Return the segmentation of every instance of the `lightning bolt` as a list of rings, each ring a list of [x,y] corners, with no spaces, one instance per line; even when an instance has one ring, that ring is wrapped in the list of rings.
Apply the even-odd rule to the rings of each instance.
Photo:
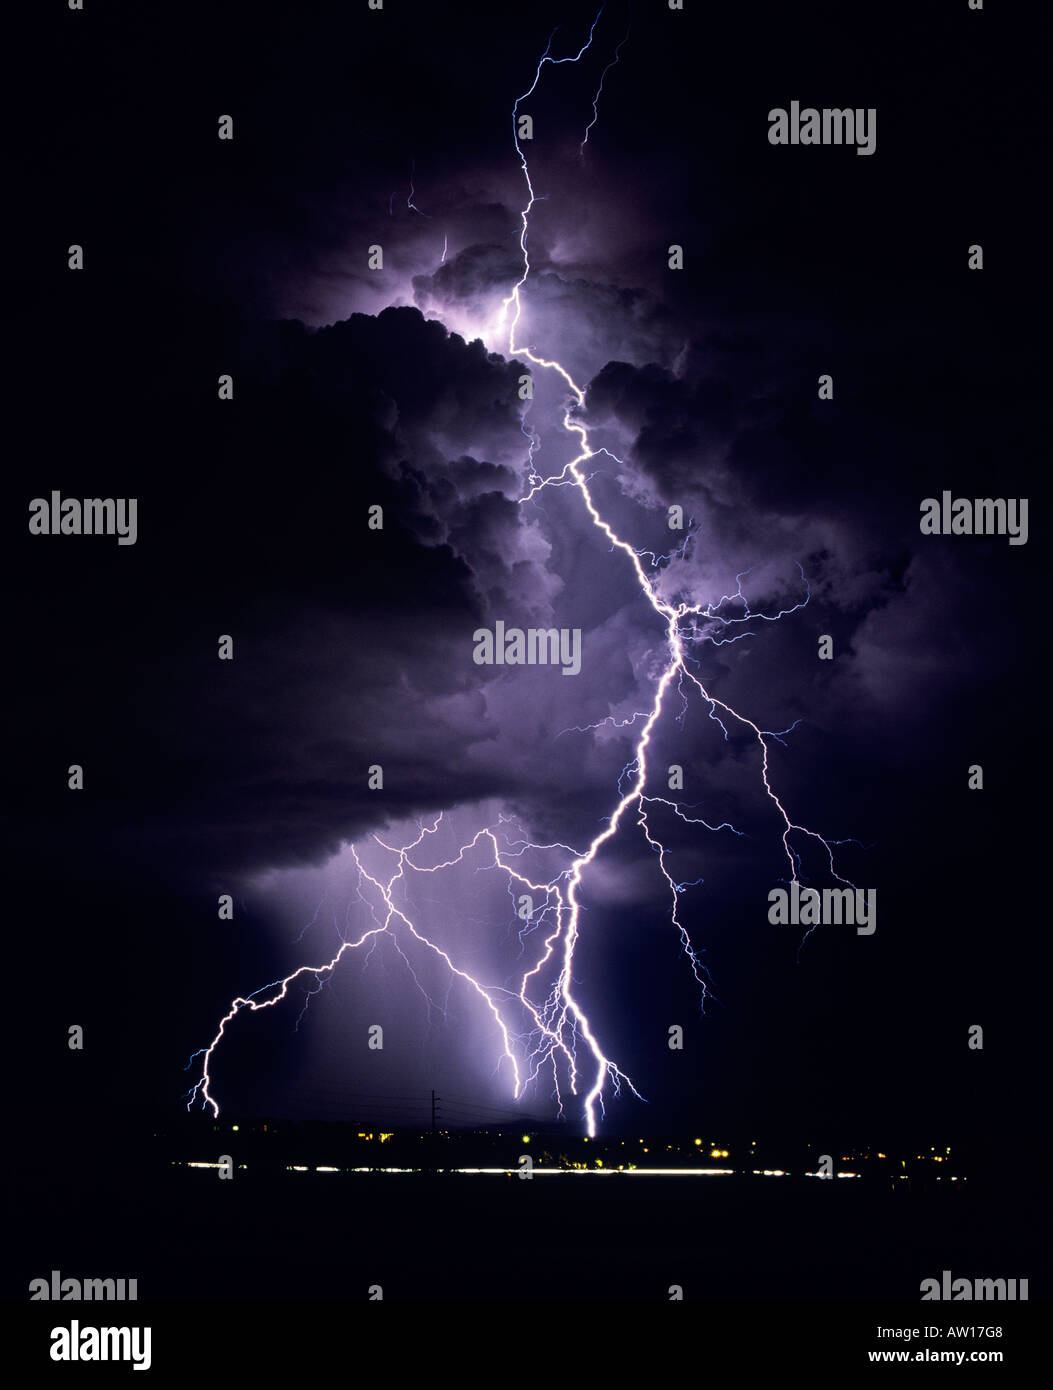
[[[616,47],[614,57],[603,69],[597,89],[593,99],[593,116],[586,128],[583,139],[579,148],[580,152],[583,158],[585,147],[588,143],[589,133],[598,121],[598,107],[607,73],[618,64],[622,48],[629,38],[630,30],[627,29],[626,34]]]
[[[702,680],[697,650],[705,641],[717,646],[753,635],[743,625],[776,621],[804,607],[812,596],[802,568],[805,597],[775,614],[754,613],[741,584],[750,571],[738,574],[736,593],[707,604],[669,601],[656,586],[674,558],[683,558],[694,531],[668,556],[637,548],[618,535],[598,507],[590,487],[600,454],[625,465],[606,449],[591,449],[587,427],[578,416],[586,407],[585,392],[560,361],[541,356],[517,339],[531,266],[528,244],[530,215],[538,199],[518,133],[519,108],[536,90],[546,66],[578,62],[591,45],[603,11],[601,6],[578,53],[560,59],[552,56],[553,29],[530,86],[512,105],[513,138],[528,196],[519,221],[523,271],[502,303],[502,323],[507,323],[508,353],[558,376],[566,389],[561,426],[575,440],[576,454],[559,473],[544,479],[533,470],[540,437],[525,428],[529,488],[519,500],[521,506],[546,489],[570,488],[578,494],[591,524],[632,571],[642,596],[660,624],[666,656],[648,708],[619,721],[611,717],[575,731],[638,727],[631,757],[618,778],[618,800],[584,850],[563,844],[540,845],[508,838],[509,817],[499,816],[496,827],[483,827],[449,859],[428,864],[420,861],[443,819],[441,813],[406,844],[390,844],[373,834],[373,846],[388,858],[388,873],[367,869],[356,846],[349,847],[358,873],[358,897],[369,909],[373,924],[355,938],[345,935],[333,957],[317,965],[303,965],[247,996],[234,998],[209,1045],[193,1054],[186,1069],[201,1057],[201,1075],[186,1096],[188,1108],[196,1101],[220,1114],[213,1090],[212,1063],[229,1027],[241,1014],[276,1007],[298,983],[306,988],[304,1009],[349,951],[390,939],[429,1006],[436,1008],[412,966],[413,955],[434,956],[489,1017],[498,1043],[496,1069],[506,1072],[516,1100],[543,1075],[550,1076],[561,1116],[564,1085],[581,1103],[581,1116],[591,1137],[603,1115],[606,1090],[617,1096],[623,1083],[643,1101],[633,1081],[607,1056],[574,989],[574,960],[582,929],[582,887],[589,868],[626,819],[635,819],[668,887],[672,902],[671,921],[700,992],[703,1012],[711,983],[680,914],[684,893],[703,881],[679,882],[669,865],[669,853],[652,824],[654,808],[661,807],[689,825],[740,836],[744,833],[726,821],[715,824],[685,813],[693,808],[647,791],[651,743],[673,689],[680,696],[680,722],[695,691],[728,741],[728,723],[740,725],[758,744],[761,782],[782,826],[781,839],[791,880],[798,882],[801,861],[793,837],[819,842],[825,850],[831,876],[851,887],[834,869],[834,843],[791,818],[771,781],[769,740],[781,742],[794,726],[778,733],[765,730],[713,694]],[[475,861],[475,869],[504,873],[514,905],[517,889],[540,897],[544,905],[517,930],[522,955],[532,948],[533,958],[515,986],[479,980],[413,922],[405,891],[411,877],[438,874]],[[564,853],[570,861],[550,878],[531,879],[514,864],[528,853]],[[581,151],[596,123],[604,76],[617,61],[627,33],[602,74]],[[407,207],[419,212],[413,203],[413,171]],[[643,567],[647,558],[654,578]]]

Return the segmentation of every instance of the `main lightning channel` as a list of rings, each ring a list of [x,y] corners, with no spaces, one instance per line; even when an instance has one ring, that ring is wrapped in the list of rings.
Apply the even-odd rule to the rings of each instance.
[[[828,853],[832,876],[845,883],[834,871],[832,847],[817,833],[792,821],[770,781],[769,750],[765,734],[754,722],[711,694],[697,675],[688,669],[682,620],[714,616],[709,605],[664,602],[642,566],[640,552],[617,534],[599,510],[582,467],[596,456],[589,443],[587,428],[573,413],[586,407],[585,392],[559,360],[542,357],[515,339],[522,315],[522,292],[532,270],[528,247],[529,218],[537,198],[526,155],[519,141],[517,119],[520,104],[536,90],[545,63],[577,62],[591,45],[603,8],[592,23],[587,41],[575,56],[557,60],[551,57],[552,35],[536,70],[533,83],[513,106],[513,135],[529,197],[521,215],[520,245],[523,256],[523,273],[502,304],[504,317],[511,313],[508,329],[509,355],[528,359],[536,367],[559,374],[571,394],[563,415],[563,428],[577,439],[580,451],[555,477],[537,480],[531,468],[531,487],[519,501],[524,504],[547,487],[565,486],[569,480],[578,489],[589,517],[613,549],[621,551],[629,561],[643,596],[664,623],[669,659],[656,685],[653,702],[635,745],[633,757],[626,770],[634,770],[633,781],[585,852],[572,862],[567,883],[568,922],[564,945],[563,990],[568,1009],[582,1013],[570,990],[574,947],[580,934],[580,890],[584,873],[602,846],[614,837],[627,810],[637,808],[637,822],[657,857],[673,898],[672,918],[704,1000],[708,988],[704,970],[679,915],[681,893],[687,885],[676,883],[666,865],[666,850],[650,829],[645,802],[665,799],[644,796],[648,773],[647,754],[668,690],[675,679],[685,678],[698,690],[715,718],[717,708],[750,730],[760,745],[765,793],[777,809],[783,825],[782,840],[792,880],[797,881],[798,861],[788,838],[796,831],[820,841]],[[583,1102],[589,1135],[595,1134],[596,1112],[607,1077],[615,1072],[582,1014],[582,1030],[597,1065],[592,1083]],[[604,76],[619,56],[624,38],[601,78],[586,136],[596,123]],[[774,620],[804,605],[781,611]],[[738,578],[738,597],[742,597],[741,574]]]

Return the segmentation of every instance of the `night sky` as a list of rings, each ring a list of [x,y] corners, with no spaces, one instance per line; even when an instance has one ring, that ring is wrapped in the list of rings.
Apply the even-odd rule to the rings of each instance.
[[[369,922],[347,846],[388,865],[372,837],[404,844],[443,814],[427,864],[450,858],[484,826],[539,844],[586,845],[615,806],[635,727],[584,728],[648,709],[667,654],[660,622],[570,486],[528,492],[525,423],[538,432],[537,471],[557,475],[572,455],[551,373],[527,416],[497,313],[523,268],[518,242],[525,187],[512,136],[512,108],[545,53],[576,54],[596,14],[590,5],[367,5],[90,4],[29,50],[37,88],[11,172],[21,187],[9,294],[8,457],[3,485],[8,598],[8,977],[18,1038],[7,1108],[48,1147],[74,1120],[101,1154],[131,1153],[154,1119],[182,1114],[190,1054],[209,1043],[232,999],[323,959]],[[652,743],[654,767],[683,766],[688,812],[743,835],[652,816],[684,892],[679,914],[711,979],[704,1015],[655,855],[629,812],[584,879],[574,988],[603,1047],[647,1100],[607,1098],[610,1132],[756,1131],[822,1143],[1028,1144],[1036,1128],[1044,923],[1044,552],[1048,493],[1037,311],[1039,94],[1000,6],[847,6],[610,2],[579,64],[548,65],[530,102],[534,191],[522,339],[585,387],[593,498],[616,532],[640,550],[670,551],[667,507],[681,504],[695,531],[685,556],[649,573],[667,596],[698,605],[743,589],[756,615],[749,638],[690,647],[710,691],[770,732],[770,780],[792,818],[836,842],[837,871],[879,896],[876,934],[770,926],[766,894],[788,876],[780,821],[762,787],[759,744],[732,722],[727,741],[701,696],[670,693]],[[214,1095],[234,1113],[340,1120],[383,1096],[392,1120],[416,1124],[432,1087],[462,1120],[517,1112],[492,1020],[480,1000],[398,932],[346,956],[322,991],[235,1021],[213,1064]],[[401,904],[463,968],[504,987],[525,968],[507,882],[480,857],[442,877],[414,877]],[[582,629],[582,673],[474,665],[471,634],[494,623]],[[768,110],[791,103],[878,109],[877,152],[769,145]],[[1029,498],[1030,539],[920,535],[919,504],[946,488],[957,497]],[[139,538],[31,536],[27,505],[57,489],[65,497],[137,497]],[[556,1116],[550,1069],[517,1104],[530,1117]],[[821,845],[800,839],[803,880],[829,887]],[[629,30],[581,154],[597,83]],[[526,862],[552,876],[570,861],[556,850]],[[991,100],[993,75],[1013,68],[1012,99]],[[567,1126],[582,1131],[581,1100],[564,1095]],[[69,244],[84,245],[85,270],[67,269]],[[66,789],[71,763],[84,765],[85,790]],[[65,1044],[72,1023],[86,1029],[82,1055]],[[233,635],[235,660],[216,659],[220,633]],[[371,1024],[384,1026],[384,1052],[365,1046]],[[235,898],[234,921],[216,917],[221,893]]]

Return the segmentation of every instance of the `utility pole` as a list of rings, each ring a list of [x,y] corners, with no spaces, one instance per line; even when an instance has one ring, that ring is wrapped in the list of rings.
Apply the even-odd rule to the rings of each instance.
[[[433,1134],[436,1130],[436,1117],[438,1105],[436,1094],[434,1089],[431,1090],[431,1127]]]

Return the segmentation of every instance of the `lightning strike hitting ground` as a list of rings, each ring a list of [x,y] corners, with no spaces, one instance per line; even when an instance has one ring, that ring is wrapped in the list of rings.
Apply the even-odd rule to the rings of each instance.
[[[753,612],[741,586],[748,570],[737,576],[737,592],[705,605],[663,600],[641,561],[648,557],[653,575],[662,575],[673,558],[683,556],[694,531],[667,557],[638,549],[618,535],[599,511],[589,485],[594,475],[583,470],[601,454],[621,464],[608,450],[590,448],[587,429],[574,415],[585,408],[585,393],[559,361],[542,357],[515,339],[522,315],[522,292],[532,270],[527,244],[535,191],[516,129],[520,104],[536,90],[545,66],[577,62],[592,44],[602,7],[578,53],[565,58],[551,57],[552,33],[530,87],[513,105],[513,136],[529,198],[521,214],[522,274],[502,303],[510,357],[526,357],[536,368],[559,375],[567,389],[561,427],[576,439],[577,455],[555,476],[543,479],[533,470],[539,436],[525,428],[529,488],[519,500],[524,505],[546,488],[576,489],[593,526],[632,569],[642,596],[663,626],[666,659],[648,708],[619,721],[611,717],[584,728],[633,727],[642,720],[631,758],[618,779],[618,800],[585,850],[507,839],[508,817],[499,816],[496,828],[483,827],[453,858],[428,865],[420,862],[428,838],[438,832],[441,814],[406,845],[387,844],[374,834],[372,843],[391,858],[388,877],[367,871],[355,846],[351,846],[361,900],[368,906],[374,924],[354,939],[345,938],[334,956],[319,965],[304,965],[248,996],[234,998],[211,1043],[189,1059],[202,1058],[201,1075],[188,1094],[188,1108],[196,1099],[218,1116],[211,1068],[228,1026],[242,1011],[259,1011],[281,1003],[298,980],[310,985],[307,1003],[348,952],[384,937],[391,939],[429,1005],[433,1004],[414,972],[409,952],[421,951],[441,959],[452,980],[474,994],[492,1019],[498,1068],[505,1069],[516,1100],[543,1075],[550,1075],[561,1116],[564,1085],[579,1101],[588,1135],[595,1136],[607,1088],[616,1096],[623,1082],[642,1100],[632,1080],[607,1056],[572,985],[575,950],[581,935],[582,884],[600,849],[615,837],[630,810],[655,857],[672,899],[671,918],[705,1005],[710,981],[680,915],[682,894],[703,880],[678,882],[668,864],[668,852],[651,824],[651,808],[661,805],[687,824],[742,835],[731,823],[712,824],[684,813],[692,808],[647,792],[648,753],[671,687],[681,697],[680,721],[695,690],[728,740],[727,720],[743,726],[759,744],[762,786],[778,815],[790,880],[799,882],[800,859],[790,837],[802,835],[823,845],[833,878],[853,887],[834,870],[834,843],[792,820],[770,781],[769,742],[787,734],[765,731],[709,691],[698,673],[700,662],[692,649],[706,642],[719,646],[754,634],[728,630],[753,622],[774,622],[806,605],[811,595],[802,569],[805,598],[773,615]],[[473,861],[507,875],[513,901],[517,888],[540,897],[544,904],[519,931],[521,953],[534,952],[515,989],[478,980],[416,926],[401,898],[410,875],[436,874]],[[534,882],[512,865],[528,851],[565,851],[571,861],[550,879]],[[582,149],[597,120],[602,83],[625,42],[624,37],[600,79]],[[724,606],[740,605],[742,611],[729,617]]]

